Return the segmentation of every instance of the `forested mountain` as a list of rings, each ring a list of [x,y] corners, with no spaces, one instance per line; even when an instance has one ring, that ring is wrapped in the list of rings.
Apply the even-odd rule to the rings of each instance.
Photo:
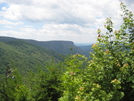
[[[7,42],[15,40],[19,40],[19,39],[11,37],[8,37],[0,36],[0,41],[3,42]]]
[[[84,54],[84,50],[83,52],[82,49],[78,48],[80,47],[75,46],[73,42],[71,41],[41,41],[27,40],[29,42],[40,46],[48,49],[59,53],[62,54],[68,54],[72,53],[77,54],[75,53]]]
[[[92,45],[88,45],[84,46],[79,46],[77,47],[81,48],[85,53],[90,54],[88,53],[94,51],[92,49]]]
[[[38,65],[44,66],[44,62],[51,60],[59,61],[60,58],[61,60],[60,54],[57,53],[41,47],[27,42],[22,40],[12,40],[11,38],[9,42],[9,40],[4,42],[0,42],[0,70],[1,68],[0,72],[2,73],[5,69],[4,68],[8,65],[14,64],[13,65],[16,67],[21,69],[19,70],[23,70],[28,68],[29,69],[37,66]]]
[[[4,68],[8,65],[12,63],[15,67],[21,68],[20,71],[23,69],[24,72],[27,67],[28,69],[38,66],[36,65],[41,65],[43,66],[45,61],[48,61],[54,59],[56,61],[62,60],[61,55],[62,54],[63,56],[67,54],[75,54],[77,53],[82,54],[88,56],[89,54],[88,50],[86,50],[80,47],[75,46],[73,42],[69,41],[38,41],[32,40],[20,39],[9,37],[0,37],[0,69],[1,69],[0,73],[1,73],[5,70]]]
[[[37,45],[50,50],[53,51],[58,52],[56,53],[64,54],[64,55],[72,53],[75,54],[77,53],[82,54],[88,56],[89,54],[80,48],[74,45],[75,44],[71,41],[41,41],[31,40],[23,39],[18,39],[20,40],[21,40],[32,43],[33,44]],[[18,40],[17,38],[5,37],[0,37],[0,41],[5,42],[13,41],[14,40]]]

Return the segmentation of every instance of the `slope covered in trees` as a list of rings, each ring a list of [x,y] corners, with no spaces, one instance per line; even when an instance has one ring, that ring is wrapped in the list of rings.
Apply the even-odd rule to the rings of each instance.
[[[93,51],[92,49],[92,45],[88,45],[84,46],[77,46],[80,48],[84,51],[86,56],[89,56],[89,53]]]
[[[10,41],[3,43],[5,42],[0,42],[0,66],[1,72],[0,70],[1,74],[3,72],[5,67],[8,65],[13,65],[18,68],[19,68],[21,72],[22,70],[25,71],[27,69],[33,69],[31,68],[38,66],[36,65],[40,65],[43,66],[46,60],[47,61],[53,59],[56,61],[60,61],[58,60],[61,59],[58,53],[52,52],[44,48],[37,46],[33,44],[31,44],[22,40],[13,40],[15,41]]]
[[[83,52],[79,47],[75,46],[73,42],[71,41],[41,41],[27,40],[28,42],[38,45],[42,47],[44,47],[50,50],[57,52],[61,54],[69,54],[73,52],[74,54],[79,53],[80,54],[84,54],[84,50]]]
[[[18,39],[21,40],[22,40],[38,46],[42,47],[47,49],[58,53],[61,54],[65,55],[73,53],[74,54],[78,53],[81,54],[88,56],[90,54],[86,54],[88,53],[86,52],[80,48],[74,45],[75,44],[71,41],[40,41],[32,40],[22,39]],[[18,40],[17,38],[5,37],[0,37],[0,41],[5,42],[9,42],[14,40]]]

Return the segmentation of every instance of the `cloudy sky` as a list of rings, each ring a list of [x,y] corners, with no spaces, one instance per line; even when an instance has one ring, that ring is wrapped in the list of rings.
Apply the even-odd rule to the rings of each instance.
[[[99,28],[103,29],[104,22],[107,17],[111,17],[115,25],[115,28],[118,28],[121,22],[120,13],[121,15],[120,8],[120,1],[124,2],[128,9],[130,9],[133,13],[134,11],[134,0],[0,0],[0,36],[8,36],[12,37],[29,39],[33,39],[41,41],[56,40],[65,40],[72,41],[76,43],[94,43],[96,40],[97,35],[96,30]]]

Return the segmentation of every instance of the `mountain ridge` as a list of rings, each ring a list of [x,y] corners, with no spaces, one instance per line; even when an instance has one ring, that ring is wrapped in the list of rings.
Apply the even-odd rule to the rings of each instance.
[[[43,47],[49,50],[54,51],[61,54],[65,54],[64,55],[73,53],[74,54],[79,53],[80,54],[87,55],[87,53],[86,53],[79,47],[75,45],[73,41],[63,41],[59,40],[55,41],[56,40],[52,41],[40,41],[28,39],[22,39],[10,37],[4,37],[0,36],[0,41],[5,42],[7,42],[15,40],[23,40],[36,45]]]
[[[15,64],[13,65],[17,67],[21,70],[28,68],[28,69],[36,67],[36,65],[39,65],[44,66],[44,62],[48,61],[52,61],[53,60],[58,62],[63,60],[64,59],[63,57],[70,54],[76,54],[76,53],[84,55],[89,56],[89,52],[90,46],[88,49],[88,46],[80,47],[75,46],[73,42],[71,41],[39,41],[33,40],[21,39],[10,37],[1,37],[0,35],[0,72],[1,70],[0,74],[4,71],[6,66],[12,62]]]

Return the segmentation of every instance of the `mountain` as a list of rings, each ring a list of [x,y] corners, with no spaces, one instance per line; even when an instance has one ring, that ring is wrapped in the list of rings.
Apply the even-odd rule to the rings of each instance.
[[[86,55],[85,51],[84,51],[80,48],[74,45],[75,44],[71,41],[38,41],[34,40],[20,39],[21,40],[34,44],[42,47],[55,52],[66,55],[67,54],[73,53],[74,54],[78,53],[81,54]],[[0,37],[0,41],[5,42],[13,41],[14,40],[19,40],[17,38],[5,37]]]
[[[85,46],[92,45],[94,43],[73,43],[77,46]]]
[[[4,68],[8,65],[12,64],[16,67],[20,68],[20,70],[28,69],[36,67],[37,65],[41,65],[44,66],[44,62],[47,61],[54,59],[52,60],[58,61],[62,60],[61,55],[60,57],[61,53],[63,56],[70,53],[75,54],[77,53],[82,54],[87,56],[90,54],[81,47],[79,47],[75,46],[73,42],[69,41],[37,41],[33,40],[21,39],[9,37],[0,37],[0,73],[1,73],[5,70]]]
[[[90,53],[88,52],[92,52],[92,45],[88,45],[84,46],[77,46],[80,48],[84,51]]]
[[[85,45],[87,46],[83,45],[85,46],[78,46],[81,50],[82,48],[82,50],[85,54],[88,58],[89,57],[89,53],[93,51],[92,49],[92,45]]]
[[[6,42],[4,39],[4,42],[0,42],[0,73],[3,73],[5,71],[5,67],[8,65],[9,65],[13,64],[15,67],[20,68],[20,71],[22,71],[32,68],[36,67],[37,65],[44,66],[44,63],[47,61],[51,61],[52,59],[58,62],[61,58],[60,59],[60,54],[57,53],[44,48],[30,43],[23,40],[15,40],[11,38],[11,39],[6,40]]]
[[[27,41],[34,44],[48,49],[56,52],[62,54],[67,54],[74,53],[72,54],[80,53],[78,54],[83,54],[85,53],[81,50],[83,49],[78,48],[80,47],[75,46],[73,42],[71,41],[41,41],[29,40],[25,40]]]

